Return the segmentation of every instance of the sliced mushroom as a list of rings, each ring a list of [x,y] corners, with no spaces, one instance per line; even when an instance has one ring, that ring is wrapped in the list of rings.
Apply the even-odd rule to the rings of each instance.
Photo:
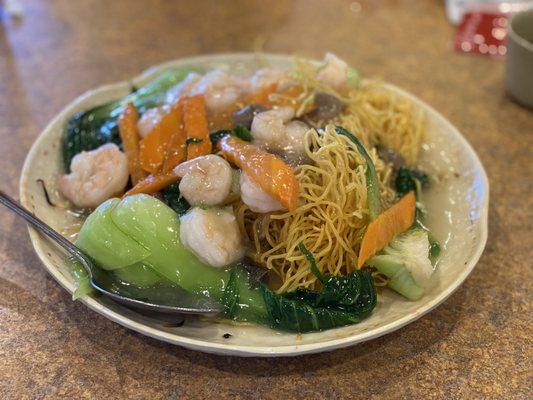
[[[323,92],[315,93],[314,99],[314,103],[316,108],[313,112],[311,118],[319,120],[329,120],[335,117],[341,113],[345,109],[346,105],[340,100],[336,97],[332,95]]]

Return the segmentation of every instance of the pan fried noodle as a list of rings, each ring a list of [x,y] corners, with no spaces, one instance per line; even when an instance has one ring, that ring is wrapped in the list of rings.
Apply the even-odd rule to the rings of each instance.
[[[378,83],[365,83],[347,92],[341,92],[317,80],[317,67],[309,62],[297,59],[291,76],[304,90],[294,99],[296,104],[300,104],[297,115],[303,116],[306,107],[312,100],[314,92],[325,92],[338,98],[346,104],[345,110],[332,121],[306,121],[319,129],[329,123],[325,130],[312,130],[307,133],[305,141],[309,163],[298,167],[296,171],[299,184],[299,205],[295,212],[254,213],[241,201],[234,204],[239,225],[251,244],[248,256],[272,271],[270,284],[279,293],[292,291],[298,288],[320,289],[320,283],[309,269],[306,261],[296,247],[301,241],[315,255],[318,269],[323,273],[335,275],[346,274],[356,269],[360,242],[369,222],[366,198],[365,162],[348,138],[335,134],[333,124],[341,125],[358,136],[369,150],[375,164],[380,183],[380,192],[383,209],[391,207],[396,195],[391,183],[392,173],[390,166],[377,156],[376,145],[392,149],[402,156],[408,165],[414,165],[417,161],[419,150],[425,138],[426,128],[422,113],[417,111],[411,102],[393,94]],[[376,285],[386,284],[386,278],[378,274],[375,278]],[[283,97],[283,93],[271,95]]]
[[[422,113],[415,111],[412,103],[406,100],[396,98],[376,84],[364,85],[359,91],[354,91],[348,103],[347,111],[341,115],[336,122],[349,130],[367,132],[366,142],[372,145],[378,145],[395,150],[404,158],[407,164],[412,165],[416,163],[421,144],[425,138],[425,126]]]
[[[333,120],[328,122],[340,125],[352,132],[357,132],[360,139],[367,146],[381,146],[392,149],[402,156],[408,165],[412,165],[416,163],[421,145],[426,135],[426,127],[422,111],[416,109],[411,101],[393,94],[378,83],[363,83],[358,88],[345,93],[340,92],[329,86],[320,82],[317,78],[317,67],[308,61],[296,58],[292,77],[306,89],[300,97],[308,97],[311,102],[313,92],[324,92],[332,95],[343,101],[347,106],[343,113]],[[299,111],[302,113],[308,101],[303,100]],[[320,122],[314,126],[324,126],[323,120]]]
[[[249,256],[275,273],[279,282],[271,282],[280,293],[302,287],[317,289],[317,279],[309,269],[306,261],[296,247],[301,241],[314,254],[320,272],[334,275],[346,274],[356,269],[359,244],[368,221],[367,198],[364,161],[353,144],[348,138],[336,134],[333,125],[328,125],[325,130],[318,132],[312,129],[305,135],[305,144],[308,156],[312,163],[299,166],[296,171],[299,184],[299,205],[294,212],[276,212],[264,214],[253,213],[242,201],[236,204],[236,215],[241,228],[252,244]],[[379,179],[381,199],[383,208],[389,207],[394,201],[395,193],[390,184],[391,168],[377,157],[375,148],[370,153],[375,164]]]

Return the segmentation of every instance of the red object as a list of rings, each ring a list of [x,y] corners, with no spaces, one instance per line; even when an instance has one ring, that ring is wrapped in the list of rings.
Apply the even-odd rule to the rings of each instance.
[[[507,31],[508,13],[502,12],[495,12],[495,13],[471,11],[464,14],[463,19],[456,31],[454,46],[455,51],[471,53],[477,53],[496,58],[503,58],[507,51],[506,43],[507,37]]]

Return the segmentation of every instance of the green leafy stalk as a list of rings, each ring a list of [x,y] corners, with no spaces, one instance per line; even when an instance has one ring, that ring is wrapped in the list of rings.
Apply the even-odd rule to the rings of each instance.
[[[177,182],[170,185],[163,190],[163,196],[168,206],[172,208],[179,216],[183,215],[190,209],[190,205],[187,201],[181,194],[179,187],[179,183]]]
[[[157,300],[161,303],[176,301],[176,290],[182,290],[223,306],[225,318],[258,323],[286,331],[305,332],[327,329],[359,322],[371,313],[376,303],[376,294],[370,270],[359,270],[345,276],[323,276],[317,269],[313,256],[303,245],[299,246],[314,271],[323,279],[323,290],[319,292],[307,290],[300,290],[282,295],[275,293],[264,284],[252,285],[248,271],[235,267],[213,268],[203,263],[184,247],[179,239],[179,220],[175,212],[159,200],[147,195],[134,195],[121,200],[115,199],[107,201],[91,214],[83,226],[76,244],[93,258],[103,275],[116,277],[126,284],[119,287],[126,295]],[[175,290],[166,286],[167,281],[176,286]],[[134,290],[127,285],[128,281],[135,285]]]
[[[231,135],[239,138],[242,140],[250,142],[253,138],[250,131],[244,125],[240,125],[235,126],[232,130],[224,130],[226,129],[216,131],[210,134],[210,139],[213,144],[215,144],[223,137],[227,135]]]
[[[95,149],[106,143],[114,143],[121,146],[121,141],[118,131],[117,119],[121,113],[125,104],[133,102],[140,114],[160,104],[167,90],[179,83],[187,76],[191,69],[170,69],[159,76],[145,86],[138,89],[129,95],[117,100],[74,115],[68,121],[63,139],[63,159],[65,170],[69,171],[72,158],[82,151],[86,151]]]
[[[303,244],[304,243],[299,243],[297,247],[300,251],[306,258],[309,264],[309,266],[313,274],[323,283],[326,281],[325,277],[317,267],[316,262],[312,254]]]
[[[420,189],[427,189],[430,185],[429,177],[423,172],[418,170],[402,166],[398,171],[395,181],[395,188],[398,195],[402,196],[411,191],[414,191],[418,199],[420,196]],[[424,223],[424,213],[417,202],[415,221],[413,224],[413,228],[420,228],[424,230],[428,233],[428,238],[430,246],[430,258],[434,263],[442,250],[439,242],[431,233]]]
[[[341,126],[336,126],[335,129],[338,134],[348,137],[355,145],[357,149],[367,164],[365,172],[367,191],[367,198],[369,213],[371,220],[375,219],[381,213],[381,205],[379,193],[379,182],[373,161],[363,144],[357,137]]]
[[[406,194],[411,191],[418,195],[418,187],[419,185],[423,188],[429,187],[429,180],[428,176],[424,173],[420,171],[403,166],[399,168],[395,181],[395,187],[398,195],[402,196]],[[419,182],[418,186],[417,182]]]
[[[232,135],[249,142],[253,140],[251,133],[248,129],[248,128],[243,125],[239,124],[240,125],[235,126],[231,133]]]

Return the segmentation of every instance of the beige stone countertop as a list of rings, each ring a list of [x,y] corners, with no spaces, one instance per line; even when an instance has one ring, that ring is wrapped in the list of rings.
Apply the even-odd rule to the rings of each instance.
[[[429,398],[532,398],[532,305],[533,113],[512,103],[505,95],[503,86],[504,62],[480,56],[452,52],[453,28],[446,19],[443,1],[383,0],[354,2],[341,0],[224,1],[58,0],[51,1],[23,0],[24,16],[20,21],[4,20],[0,27],[0,189],[17,197],[20,170],[29,148],[45,125],[63,106],[87,89],[134,76],[151,65],[185,56],[218,52],[251,51],[256,40],[266,40],[265,50],[320,58],[325,51],[333,51],[357,67],[364,76],[383,78],[415,94],[435,107],[457,127],[477,151],[489,175],[491,188],[488,244],[478,265],[462,287],[436,310],[395,333],[354,347],[323,354],[284,359],[233,358],[203,354],[153,340],[119,326],[74,301],[45,271],[34,253],[24,223],[5,210],[0,210],[0,399],[107,398],[166,399],[211,398],[271,399],[368,398],[406,399]]]

